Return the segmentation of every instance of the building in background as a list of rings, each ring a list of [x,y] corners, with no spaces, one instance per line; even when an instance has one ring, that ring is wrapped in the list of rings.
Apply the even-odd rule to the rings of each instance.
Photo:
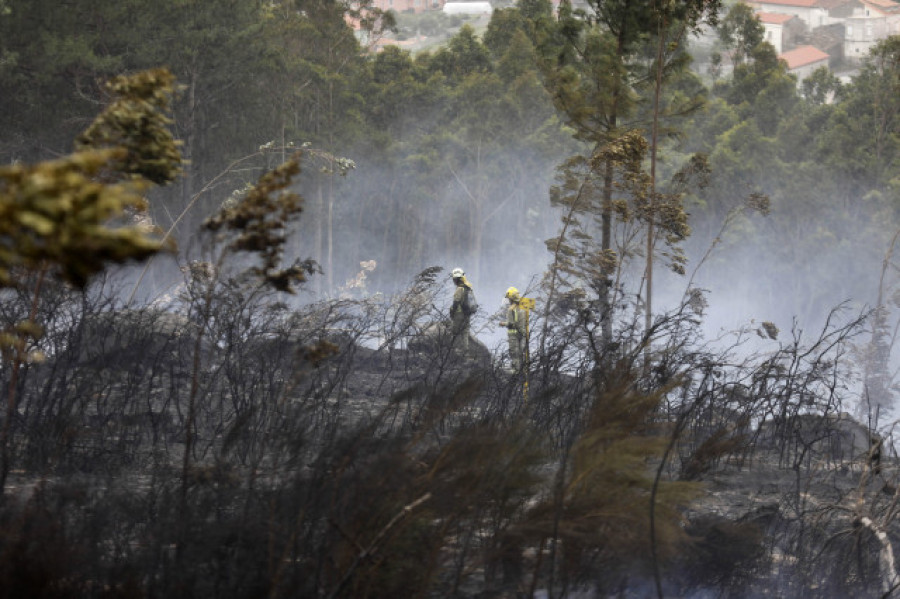
[[[784,60],[787,64],[789,72],[796,75],[799,82],[806,78],[815,70],[823,66],[829,67],[829,55],[823,51],[818,49],[810,45],[798,47],[778,55],[780,60]]]
[[[442,11],[446,14],[460,14],[481,15],[485,14],[490,15],[493,10],[491,3],[487,1],[455,1],[451,0],[444,3]]]
[[[900,4],[891,0],[853,0],[843,5],[834,12],[843,19],[845,29],[844,42],[844,57],[850,62],[857,63],[867,56],[874,45],[879,41],[887,37],[900,34]]]
[[[809,30],[822,26],[831,24],[835,21],[830,12],[835,8],[847,2],[849,0],[764,0],[756,2],[747,2],[757,12],[777,14],[786,14],[795,16],[802,21]]]
[[[794,16],[804,24],[808,31],[798,39],[804,44],[814,45],[820,49],[829,53],[833,59],[844,59],[851,64],[860,62],[877,42],[890,36],[900,34],[900,3],[893,0],[761,0],[748,3],[757,13],[766,29],[767,40],[778,50],[778,25],[784,26],[784,15]],[[790,49],[787,34],[782,30],[782,52]]]
[[[774,47],[777,55],[796,46],[796,40],[807,30],[805,25],[795,14],[758,12],[757,15],[765,30],[764,39]]]

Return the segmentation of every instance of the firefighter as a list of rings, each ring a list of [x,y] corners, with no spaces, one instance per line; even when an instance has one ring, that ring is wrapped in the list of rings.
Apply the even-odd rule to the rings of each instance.
[[[451,333],[453,338],[453,348],[465,355],[469,354],[469,330],[471,317],[477,309],[477,304],[472,286],[465,277],[464,271],[460,268],[453,268],[451,276],[456,287],[454,293],[453,300],[450,310]]]
[[[527,338],[527,319],[526,310],[521,305],[521,295],[515,287],[509,287],[504,296],[508,303],[506,318],[499,324],[506,327],[508,336],[510,365],[514,372],[518,372],[524,367]]]

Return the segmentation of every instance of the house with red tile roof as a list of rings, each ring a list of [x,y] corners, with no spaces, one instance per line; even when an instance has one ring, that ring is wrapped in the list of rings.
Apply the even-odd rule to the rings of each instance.
[[[802,21],[797,17],[791,14],[759,12],[756,15],[764,28],[764,39],[774,47],[777,54],[779,54],[795,45],[794,40],[805,32],[806,28]]]
[[[830,14],[832,10],[852,0],[761,0],[746,3],[758,12],[793,15],[799,18],[810,30],[822,26],[828,25],[835,22],[835,18]]]
[[[789,72],[796,75],[799,82],[810,75],[814,71],[820,67],[829,65],[829,55],[813,46],[808,45],[801,46],[780,54],[778,58],[786,62]]]

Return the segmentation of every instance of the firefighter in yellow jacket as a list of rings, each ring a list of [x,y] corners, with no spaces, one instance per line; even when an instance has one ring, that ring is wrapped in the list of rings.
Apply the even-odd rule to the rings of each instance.
[[[506,291],[505,298],[509,303],[506,314],[506,319],[499,324],[506,327],[508,336],[510,365],[514,371],[520,371],[525,365],[525,356],[527,340],[527,316],[525,308],[521,306],[521,295],[515,287],[511,287]]]

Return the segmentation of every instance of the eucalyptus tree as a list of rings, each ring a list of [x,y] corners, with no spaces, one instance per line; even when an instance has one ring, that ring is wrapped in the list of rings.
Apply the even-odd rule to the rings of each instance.
[[[557,22],[543,17],[539,22],[538,47],[541,67],[545,82],[567,125],[573,128],[575,138],[585,144],[585,152],[589,155],[596,153],[619,137],[629,126],[622,123],[634,116],[638,99],[635,87],[641,71],[633,59],[646,27],[647,13],[629,9],[627,2],[590,4],[592,15],[574,11],[569,3],[561,3]],[[590,218],[592,213],[600,215],[599,267],[590,281],[601,301],[600,319],[603,323],[603,341],[608,344],[612,338],[612,312],[610,287],[617,260],[613,247],[614,191],[614,164],[611,160],[600,166],[603,170],[596,175],[602,180],[601,186],[582,186],[572,183],[580,191],[574,197],[581,206],[571,203],[568,210],[573,214],[580,213]],[[595,177],[590,170],[576,177]],[[595,193],[582,194],[589,189]]]
[[[719,39],[728,51],[734,64],[741,64],[750,58],[752,51],[756,46],[764,41],[765,29],[755,12],[749,5],[742,2],[733,4],[717,28],[717,32]]]
[[[649,318],[654,247],[653,214],[657,198],[655,169],[661,119],[667,114],[680,113],[698,105],[695,98],[675,102],[676,94],[670,99],[668,111],[663,109],[663,85],[685,69],[688,59],[683,44],[686,32],[696,28],[704,19],[715,20],[719,9],[719,2],[644,2],[590,1],[586,10],[574,9],[567,3],[561,4],[558,20],[539,18],[537,34],[540,62],[546,84],[567,125],[573,128],[575,138],[584,143],[586,155],[613,157],[617,153],[604,150],[632,131],[641,131],[649,140],[647,156],[650,162],[649,187],[633,198],[647,226],[645,275],[648,288],[645,292],[646,310]],[[611,158],[579,173],[572,171],[563,177],[583,178],[583,184],[575,184],[575,193],[559,196],[570,216],[598,220],[600,243],[590,252],[597,267],[588,283],[599,297],[598,315],[604,343],[611,344],[614,306],[616,301],[615,274],[628,254],[641,251],[633,247],[636,238],[628,233],[628,248],[615,240],[614,222],[627,222],[628,218],[618,207],[624,198],[617,191],[616,161]],[[638,188],[627,185],[634,193]]]
[[[814,155],[823,161],[823,167],[831,170],[833,180],[845,182],[840,205],[856,225],[853,232],[865,241],[854,254],[867,256],[866,263],[877,264],[880,258],[881,268],[876,281],[874,269],[869,269],[868,291],[873,294],[870,342],[861,348],[860,359],[864,372],[865,387],[860,407],[861,415],[873,418],[884,417],[896,407],[896,376],[890,365],[896,342],[896,324],[895,297],[897,286],[895,278],[898,210],[898,169],[900,162],[900,36],[893,36],[878,43],[867,58],[860,72],[842,92],[824,124],[827,130],[815,146]]]
[[[817,105],[823,105],[840,98],[844,89],[844,86],[840,79],[828,68],[824,66],[818,68],[811,74],[803,79],[800,83],[802,96],[809,101]]]
[[[777,58],[773,45],[763,42],[754,47],[751,51],[749,60],[736,66],[732,78],[716,87],[715,91],[723,97],[730,104],[736,107],[740,116],[745,119],[753,119],[765,135],[770,136],[775,134],[781,120],[789,114],[798,99],[796,76],[787,72],[787,64]]]
[[[520,217],[536,199],[532,191],[547,183],[548,172],[541,159],[548,152],[555,153],[564,137],[560,124],[553,116],[552,106],[538,79],[534,65],[532,45],[525,35],[512,35],[510,46],[493,62],[489,50],[481,41],[471,39],[471,31],[466,26],[448,45],[447,51],[436,53],[431,65],[446,74],[449,82],[455,82],[448,95],[447,111],[441,118],[443,131],[434,140],[444,147],[444,158],[438,168],[447,181],[446,193],[448,214],[456,214],[457,224],[463,228],[452,237],[466,239],[468,247],[461,257],[474,262],[473,274],[478,281],[482,265],[489,260],[516,261],[516,255],[502,250],[502,257],[485,253],[484,238],[487,231],[496,231],[511,243],[526,236],[525,224]],[[457,207],[461,204],[466,207],[461,213]],[[452,248],[452,240],[448,237],[447,245]]]
[[[820,140],[816,147],[820,156],[846,177],[858,182],[862,188],[885,190],[894,176],[900,156],[900,141],[897,136],[900,131],[900,36],[893,36],[878,43],[864,62],[863,67],[842,96],[829,122],[825,124],[826,136]],[[847,147],[853,147],[857,150],[849,155],[842,150]]]
[[[647,230],[646,234],[645,301],[645,330],[649,331],[653,323],[653,281],[655,248],[657,243],[656,222],[659,217],[661,231],[667,244],[675,248],[689,233],[686,214],[681,203],[681,197],[694,175],[699,176],[698,184],[704,185],[708,171],[705,157],[695,156],[676,177],[676,188],[666,195],[659,193],[657,171],[661,130],[661,118],[675,114],[682,115],[698,108],[702,100],[699,95],[690,94],[685,98],[676,95],[665,109],[661,102],[664,82],[668,83],[669,78],[665,72],[676,73],[685,69],[689,60],[684,45],[688,33],[698,31],[703,22],[716,23],[721,2],[698,0],[681,3],[671,2],[653,3],[653,20],[655,25],[656,49],[652,71],[653,77],[653,94],[650,130],[650,199],[645,219]],[[671,256],[673,270],[683,274],[684,257],[678,248]]]
[[[494,12],[484,34],[483,39],[484,44],[494,58],[498,59],[504,55],[512,42],[514,36],[518,33],[528,33],[530,38],[533,38],[534,31],[533,22],[526,17],[521,2],[517,8],[509,8],[499,9]]]
[[[0,161],[9,163],[18,160],[29,162],[69,153],[72,139],[89,124],[99,105],[99,85],[123,68],[123,62],[118,57],[106,55],[99,48],[107,24],[99,18],[88,26],[87,21],[99,11],[89,3],[79,2],[71,3],[62,11],[57,3],[46,1],[9,0],[3,4],[0,16],[0,87],[4,90],[0,97]]]
[[[258,94],[261,101],[276,100],[279,123],[270,140],[285,145],[289,141],[310,143],[326,151],[333,158],[320,165],[319,173],[305,193],[311,200],[308,209],[311,213],[303,237],[311,240],[311,247],[304,248],[324,265],[325,277],[321,282],[329,293],[334,288],[335,242],[335,223],[339,184],[335,176],[342,171],[337,157],[346,156],[365,130],[364,118],[366,101],[361,89],[368,77],[364,50],[347,23],[347,17],[360,23],[362,30],[376,36],[383,28],[394,26],[393,17],[373,8],[371,2],[359,3],[352,8],[332,0],[280,0],[265,7],[262,31],[272,57],[271,68],[265,71],[260,83],[266,94]]]

